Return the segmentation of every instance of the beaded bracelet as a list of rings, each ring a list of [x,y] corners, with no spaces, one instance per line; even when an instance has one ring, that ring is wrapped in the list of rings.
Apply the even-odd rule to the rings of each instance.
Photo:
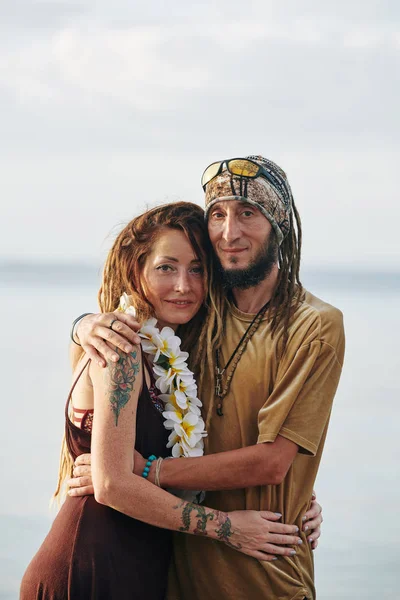
[[[151,465],[154,460],[157,460],[157,457],[154,455],[150,455],[148,458],[142,474],[143,479],[144,478],[148,478],[149,473]]]

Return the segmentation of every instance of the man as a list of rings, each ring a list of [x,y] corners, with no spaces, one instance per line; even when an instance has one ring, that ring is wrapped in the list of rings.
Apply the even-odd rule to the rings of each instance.
[[[241,509],[271,510],[281,513],[285,522],[297,524],[302,530],[302,518],[308,507],[324,444],[333,400],[340,376],[344,353],[344,335],[341,312],[302,289],[299,280],[301,230],[300,221],[285,173],[273,162],[258,156],[214,162],[204,172],[202,181],[205,192],[206,215],[210,237],[227,294],[219,303],[224,322],[215,354],[212,358],[215,374],[208,369],[201,390],[208,432],[205,458],[164,462],[161,477],[162,487],[207,489],[206,505],[225,511]],[[298,600],[315,598],[312,551],[309,544],[303,543],[292,557],[280,558],[273,562],[259,562],[226,546],[190,536],[180,536],[176,542],[170,598],[200,600],[217,598]],[[78,330],[79,339],[90,353],[95,351],[87,346],[98,326],[88,319]],[[106,354],[109,350],[96,339],[93,344]],[[114,336],[110,340],[123,348],[121,339]],[[127,333],[126,326],[118,323],[118,331]],[[215,325],[221,329],[221,319],[215,318]]]

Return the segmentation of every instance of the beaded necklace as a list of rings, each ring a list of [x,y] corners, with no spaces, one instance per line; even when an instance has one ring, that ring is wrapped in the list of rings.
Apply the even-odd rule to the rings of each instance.
[[[269,301],[264,305],[263,305],[253,319],[243,335],[235,349],[228,360],[225,366],[221,370],[219,360],[219,348],[216,352],[216,373],[215,394],[219,400],[217,406],[216,411],[218,416],[223,416],[223,401],[229,390],[231,381],[235,372],[237,366],[249,342],[257,330],[270,303]],[[227,375],[226,382],[224,387],[222,390],[222,377],[229,367],[232,363],[231,369]]]

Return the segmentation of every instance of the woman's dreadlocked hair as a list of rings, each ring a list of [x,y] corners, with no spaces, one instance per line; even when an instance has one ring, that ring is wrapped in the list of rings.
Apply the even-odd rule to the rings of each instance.
[[[108,255],[103,272],[102,282],[98,295],[98,300],[101,312],[112,312],[118,308],[121,296],[125,292],[132,297],[138,322],[154,316],[154,309],[146,296],[141,275],[146,259],[159,235],[169,229],[181,231],[186,235],[196,256],[201,262],[204,268],[204,290],[208,290],[208,278],[211,249],[204,217],[204,211],[200,206],[186,202],[177,202],[154,208],[135,218],[119,233]],[[178,327],[176,333],[182,340],[182,349],[189,350],[189,366],[198,374],[199,363],[197,352],[204,353],[199,342],[206,337],[201,333],[206,324],[207,296],[204,304],[190,322]],[[62,494],[63,483],[67,477],[72,477],[73,461],[70,455],[64,438],[61,452],[58,482],[53,498],[59,500]],[[76,366],[82,355],[74,360]]]

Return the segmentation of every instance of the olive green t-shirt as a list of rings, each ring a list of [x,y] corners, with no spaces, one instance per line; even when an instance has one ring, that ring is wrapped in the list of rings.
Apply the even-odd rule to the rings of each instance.
[[[282,513],[282,522],[297,524],[301,532],[302,517],[308,508],[323,449],[333,401],[341,372],[344,354],[344,335],[342,315],[340,311],[307,292],[304,301],[297,310],[289,325],[289,339],[283,356],[279,360],[282,334],[272,337],[267,314],[249,343],[234,373],[229,392],[224,401],[223,418],[216,414],[213,384],[206,381],[201,394],[205,416],[210,409],[212,413],[206,441],[206,453],[219,453],[260,443],[273,442],[278,434],[296,443],[299,450],[282,484],[208,493],[204,502],[207,506],[226,511],[242,509],[269,510]],[[262,562],[234,550],[222,543],[199,537],[177,534],[175,538],[173,566],[171,570],[168,600],[211,600],[215,599],[256,600],[280,600],[315,599],[312,551],[305,535],[295,557],[280,557],[274,562]],[[226,320],[220,364],[225,365],[254,315],[243,313],[233,306]]]

